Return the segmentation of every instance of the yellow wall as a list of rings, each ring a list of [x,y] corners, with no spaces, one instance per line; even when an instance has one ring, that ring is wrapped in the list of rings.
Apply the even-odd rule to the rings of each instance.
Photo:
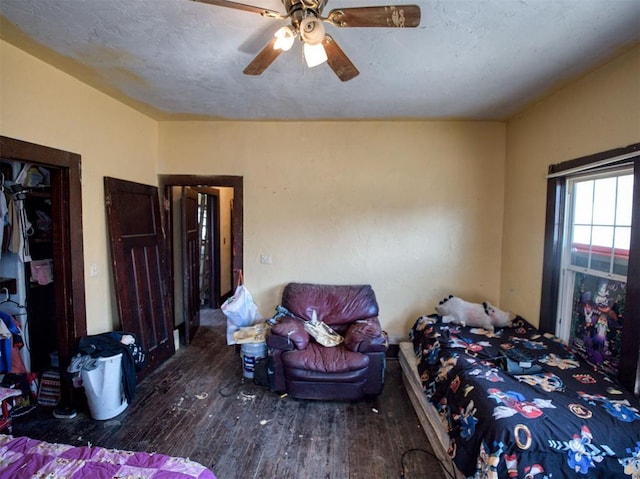
[[[231,274],[232,268],[232,254],[231,227],[232,201],[233,203],[234,192],[233,188],[221,187],[219,189],[220,231],[219,243],[220,251],[220,267],[221,271],[220,286],[220,295],[224,295],[230,292],[234,288],[233,279]]]
[[[597,70],[530,107],[507,123],[507,163],[505,179],[505,209],[500,304],[537,324],[539,323],[546,193],[546,174],[549,165],[619,147],[640,142],[640,45]]]
[[[498,301],[501,246],[505,127],[499,122],[316,122],[294,123],[265,122],[162,122],[159,127],[159,169],[161,174],[235,175],[244,176],[244,230],[245,280],[264,317],[272,315],[287,281],[330,283],[371,283],[378,297],[383,325],[394,341],[405,337],[416,316],[433,312],[438,301],[451,292],[475,300]],[[271,256],[272,264],[260,264],[260,254]]]
[[[117,328],[117,313],[112,307],[111,265],[108,248],[104,201],[103,176],[110,176],[153,185],[157,185],[157,122],[63,73],[5,42],[0,42],[0,134],[10,137],[80,154],[82,158],[82,188],[87,317],[88,333],[92,334]],[[92,278],[89,274],[91,264],[97,265],[98,275]]]
[[[0,134],[81,154],[88,329],[91,334],[115,328],[102,179],[104,175],[155,185],[159,174],[241,175],[245,178],[244,223],[246,280],[264,316],[271,315],[284,285],[290,281],[371,283],[378,295],[383,325],[394,341],[405,337],[416,315],[432,313],[438,300],[451,292],[472,300],[487,299],[537,322],[541,275],[546,169],[549,164],[640,141],[640,51],[639,47],[531,107],[506,124],[498,122],[246,122],[157,122],[4,42],[0,42]],[[260,254],[271,255],[272,265],[260,264]],[[90,265],[97,264],[99,275],[91,278],[88,273]]]

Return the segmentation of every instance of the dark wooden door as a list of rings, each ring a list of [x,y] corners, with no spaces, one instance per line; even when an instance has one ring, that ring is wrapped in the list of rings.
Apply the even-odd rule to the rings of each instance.
[[[209,299],[208,306],[211,308],[219,308],[221,305],[221,299],[220,285],[221,281],[220,226],[220,202],[217,190],[215,194],[207,194],[208,230],[208,236],[210,239],[208,243],[209,253],[209,273],[210,277],[209,286]]]
[[[174,353],[174,347],[171,321],[169,310],[166,267],[162,248],[164,241],[160,218],[158,191],[156,187],[105,177],[105,199],[109,226],[112,260],[118,310],[122,330],[135,333],[148,353],[147,367],[139,374],[143,376],[154,369]]]
[[[183,291],[183,310],[185,326],[185,343],[189,344],[197,331],[200,323],[200,289],[199,285],[200,275],[200,258],[198,218],[198,192],[188,187],[182,187],[182,235]]]

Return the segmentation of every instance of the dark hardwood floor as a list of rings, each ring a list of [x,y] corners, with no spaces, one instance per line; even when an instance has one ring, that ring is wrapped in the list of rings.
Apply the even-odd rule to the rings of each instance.
[[[190,458],[210,468],[219,479],[274,478],[386,479],[399,477],[402,470],[401,459],[404,453],[405,478],[444,478],[438,462],[422,450],[432,450],[411,406],[402,382],[400,365],[396,359],[389,359],[383,392],[378,398],[356,402],[306,401],[283,397],[242,377],[240,357],[236,347],[225,345],[226,320],[219,311],[203,311],[202,326],[190,346],[181,348],[171,359],[138,384],[135,400],[122,414],[108,421],[94,421],[83,408],[75,419],[54,419],[49,409],[39,408],[28,415],[14,419],[13,435],[76,445],[90,444],[111,448],[154,452]]]

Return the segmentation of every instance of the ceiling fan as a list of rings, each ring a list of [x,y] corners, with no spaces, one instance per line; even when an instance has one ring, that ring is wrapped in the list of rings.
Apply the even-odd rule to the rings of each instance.
[[[225,0],[191,0],[197,2],[240,10],[275,19],[290,19],[290,24],[282,27],[276,31],[274,37],[242,72],[248,75],[261,75],[282,52],[290,49],[298,36],[303,43],[304,55],[309,68],[326,62],[341,81],[348,81],[358,75],[359,71],[331,36],[325,33],[323,22],[329,23],[337,27],[389,27],[393,28],[416,27],[420,24],[420,8],[416,5],[398,5],[340,8],[331,10],[325,18],[321,14],[328,0],[282,0],[286,14],[277,11]]]

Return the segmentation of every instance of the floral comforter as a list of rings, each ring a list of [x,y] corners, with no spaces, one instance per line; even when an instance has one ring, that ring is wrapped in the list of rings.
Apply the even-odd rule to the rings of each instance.
[[[215,479],[214,474],[199,463],[186,459],[151,453],[125,451],[86,446],[78,447],[61,444],[54,444],[23,437],[15,437],[0,434],[0,479],[58,478],[81,479],[111,479],[115,478],[150,479]]]
[[[546,479],[573,478],[640,478],[640,402],[613,379],[575,356],[555,337],[541,333],[521,318],[514,322],[514,327],[499,329],[492,333],[479,329],[438,323],[436,317],[418,318],[410,332],[425,393],[435,406],[450,437],[450,452],[458,469],[468,477],[493,479],[499,478]]]

